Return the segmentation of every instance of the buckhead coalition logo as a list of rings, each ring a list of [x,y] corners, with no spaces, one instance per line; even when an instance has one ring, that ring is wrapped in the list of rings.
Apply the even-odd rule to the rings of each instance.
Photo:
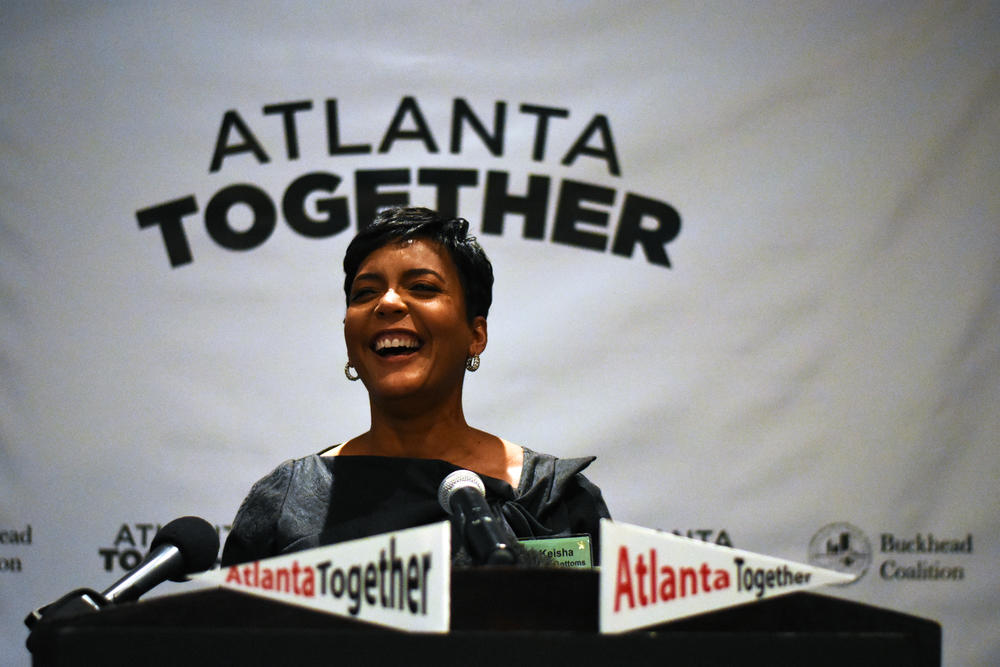
[[[853,576],[852,580],[840,585],[848,585],[863,577],[872,562],[872,547],[867,537],[860,529],[846,522],[830,523],[821,529],[811,538],[808,549],[808,562],[813,565]]]

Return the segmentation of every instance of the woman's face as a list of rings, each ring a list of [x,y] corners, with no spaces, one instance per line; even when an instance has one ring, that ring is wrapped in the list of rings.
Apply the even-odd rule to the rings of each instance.
[[[487,339],[485,318],[477,317],[470,323],[467,318],[464,294],[457,270],[444,247],[430,240],[416,239],[398,243],[391,243],[372,252],[361,264],[351,286],[344,328],[348,357],[374,400],[408,397],[417,393],[433,400],[442,400],[461,391],[467,357],[484,351]]]

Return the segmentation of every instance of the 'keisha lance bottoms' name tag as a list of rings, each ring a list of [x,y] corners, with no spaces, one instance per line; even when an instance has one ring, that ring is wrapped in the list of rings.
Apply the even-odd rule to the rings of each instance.
[[[522,546],[529,550],[551,558],[561,566],[572,568],[591,568],[593,564],[591,547],[589,535],[579,535],[578,536],[551,538],[525,539],[519,540]]]

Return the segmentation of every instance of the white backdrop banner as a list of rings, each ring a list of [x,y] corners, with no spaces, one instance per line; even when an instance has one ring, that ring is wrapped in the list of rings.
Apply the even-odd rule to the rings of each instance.
[[[563,456],[598,455],[588,474],[602,489],[615,519],[852,574],[832,594],[938,620],[944,628],[944,664],[998,664],[997,609],[1000,341],[1000,10],[995,2],[803,3],[770,0],[756,3],[303,3],[6,3],[0,19],[0,361],[0,663],[29,664],[21,621],[29,610],[81,585],[103,589],[137,563],[159,525],[184,514],[205,516],[224,534],[250,484],[281,462],[350,438],[368,427],[365,390],[344,380],[342,254],[357,224],[381,207],[409,202],[465,216],[494,262],[497,282],[483,367],[465,385],[469,421],[528,447]]]

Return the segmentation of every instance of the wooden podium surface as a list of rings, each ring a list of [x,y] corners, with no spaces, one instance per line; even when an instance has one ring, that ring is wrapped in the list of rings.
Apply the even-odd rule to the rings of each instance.
[[[605,665],[831,665],[843,666],[940,665],[941,631],[938,623],[909,615],[812,593],[795,593],[618,635],[602,635],[597,632],[597,575],[596,571],[485,569],[455,570],[452,575],[451,631],[446,634],[405,633],[222,589],[209,589],[140,601],[42,624],[36,630],[35,665],[323,665],[473,665],[484,667],[516,665],[572,666]]]

